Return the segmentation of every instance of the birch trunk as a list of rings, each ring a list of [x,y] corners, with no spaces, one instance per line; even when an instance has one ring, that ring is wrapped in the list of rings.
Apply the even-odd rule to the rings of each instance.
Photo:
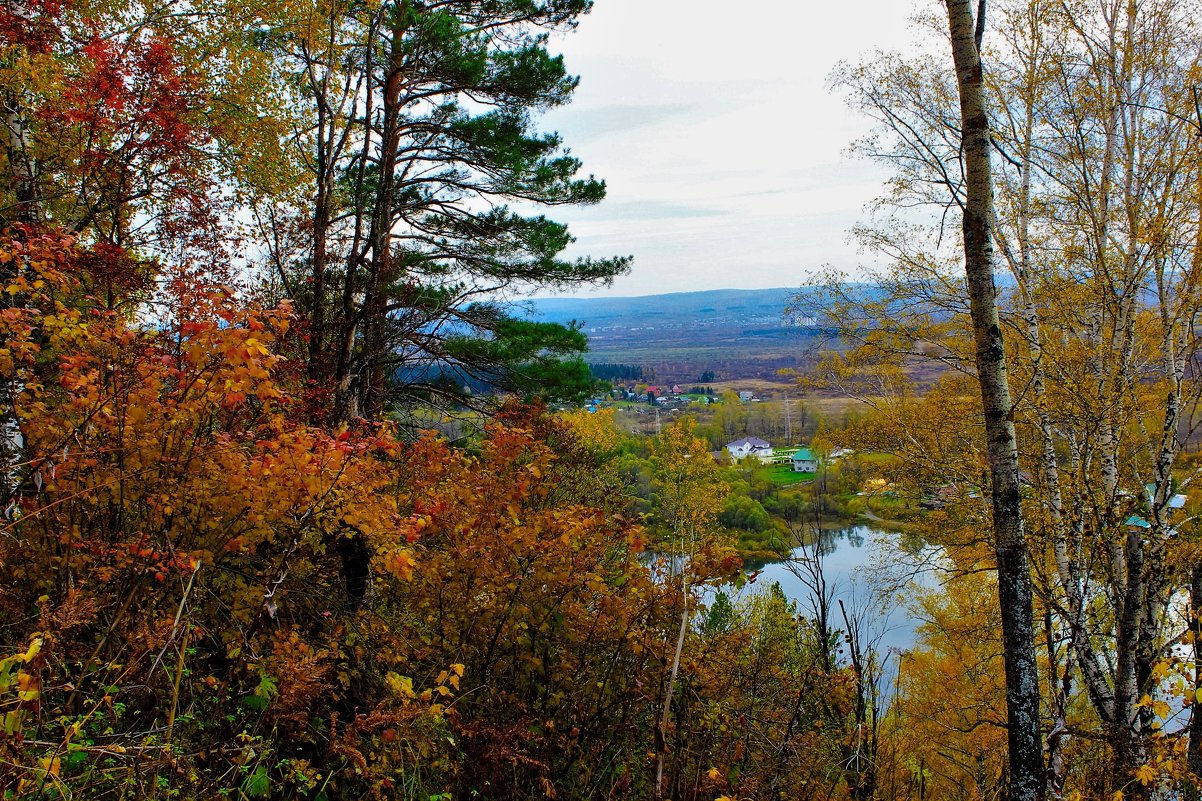
[[[0,95],[2,105],[4,145],[16,207],[11,219],[2,221],[5,227],[12,222],[35,225],[40,217],[29,131],[30,114],[18,91],[6,91]],[[8,519],[17,513],[15,502],[23,480],[21,465],[24,460],[25,445],[16,406],[24,387],[15,377],[0,382],[0,489],[0,519]],[[14,260],[0,268],[0,284],[7,285],[17,274],[19,261]],[[26,3],[16,2],[9,7],[16,18],[27,19],[29,15]],[[0,309],[20,302],[4,292]]]
[[[1202,614],[1202,565],[1196,565],[1191,572],[1190,583],[1190,630],[1193,635],[1194,683],[1195,703],[1190,705],[1189,742],[1187,765],[1196,782],[1202,784],[1202,703],[1196,702],[1202,690]],[[1195,786],[1190,792],[1189,798],[1197,799],[1202,795]]]
[[[994,221],[989,129],[984,96],[983,76],[979,50],[979,31],[983,30],[984,1],[979,6],[976,23],[969,0],[945,0],[960,101],[966,186],[963,225],[965,267],[975,341],[977,372],[982,394],[992,494],[993,524],[1002,622],[1007,695],[1010,797],[1014,801],[1033,801],[1041,796],[1044,765],[1039,727],[1039,689],[1035,653],[1031,579],[1022,518],[1017,446],[993,273],[992,228]]]

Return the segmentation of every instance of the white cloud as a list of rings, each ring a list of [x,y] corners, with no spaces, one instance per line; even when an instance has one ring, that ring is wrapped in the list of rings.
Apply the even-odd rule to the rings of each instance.
[[[729,287],[749,288],[800,285],[808,271],[828,262],[850,269],[860,259],[845,233],[863,215],[861,208],[878,194],[883,175],[876,167],[844,156],[846,145],[867,130],[867,121],[852,113],[825,85],[838,60],[853,60],[875,49],[903,49],[911,40],[906,18],[914,11],[910,0],[862,0],[853,4],[799,0],[745,0],[738,4],[708,0],[599,0],[575,32],[553,43],[582,81],[574,102],[545,116],[543,126],[560,131],[587,171],[607,180],[610,198],[596,208],[551,210],[551,216],[569,222],[578,241],[569,253],[599,256],[634,254],[634,271],[598,294],[625,295]]]

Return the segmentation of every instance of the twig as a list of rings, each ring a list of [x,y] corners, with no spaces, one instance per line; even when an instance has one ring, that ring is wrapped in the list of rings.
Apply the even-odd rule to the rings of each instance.
[[[148,674],[152,675],[161,663],[167,649],[175,639],[180,623],[185,606],[196,577],[202,565],[202,561],[198,559],[195,564],[193,572],[190,577],[181,600],[175,617],[171,634],[167,641],[158,655]]]
[[[180,687],[185,658],[188,638],[188,629],[185,628],[182,636],[173,684],[172,702],[169,712],[165,740],[165,744],[169,745],[172,739],[173,730],[178,704]]]

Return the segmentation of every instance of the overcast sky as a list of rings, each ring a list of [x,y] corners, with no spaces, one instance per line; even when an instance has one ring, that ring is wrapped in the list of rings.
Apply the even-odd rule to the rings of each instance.
[[[845,155],[847,144],[866,130],[867,122],[846,109],[841,97],[827,88],[827,78],[838,60],[855,60],[875,49],[903,49],[915,39],[906,22],[919,0],[776,0],[596,0],[593,12],[583,18],[577,31],[553,43],[582,81],[572,104],[545,116],[542,127],[559,131],[588,171],[608,181],[608,200],[589,209],[552,209],[551,217],[569,222],[577,241],[570,254],[635,255],[634,269],[605,290],[576,292],[581,295],[639,295],[700,289],[797,287],[811,270],[828,263],[851,270],[862,260],[846,234],[880,188],[880,168]]]

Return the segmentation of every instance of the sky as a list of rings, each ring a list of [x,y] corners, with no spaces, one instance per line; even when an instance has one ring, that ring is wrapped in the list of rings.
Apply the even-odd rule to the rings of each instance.
[[[857,61],[877,49],[904,49],[915,40],[907,21],[919,0],[769,0],[599,0],[575,31],[551,42],[581,81],[572,104],[544,115],[542,128],[561,132],[569,149],[584,162],[583,171],[607,180],[608,198],[596,207],[551,209],[548,216],[568,223],[577,241],[567,255],[634,255],[634,268],[605,289],[573,291],[574,296],[622,296],[723,288],[795,287],[826,263],[853,272],[863,260],[847,233],[881,189],[882,168],[845,154],[848,144],[868,130],[869,122],[846,107],[841,96],[827,86],[828,75],[840,60]]]

